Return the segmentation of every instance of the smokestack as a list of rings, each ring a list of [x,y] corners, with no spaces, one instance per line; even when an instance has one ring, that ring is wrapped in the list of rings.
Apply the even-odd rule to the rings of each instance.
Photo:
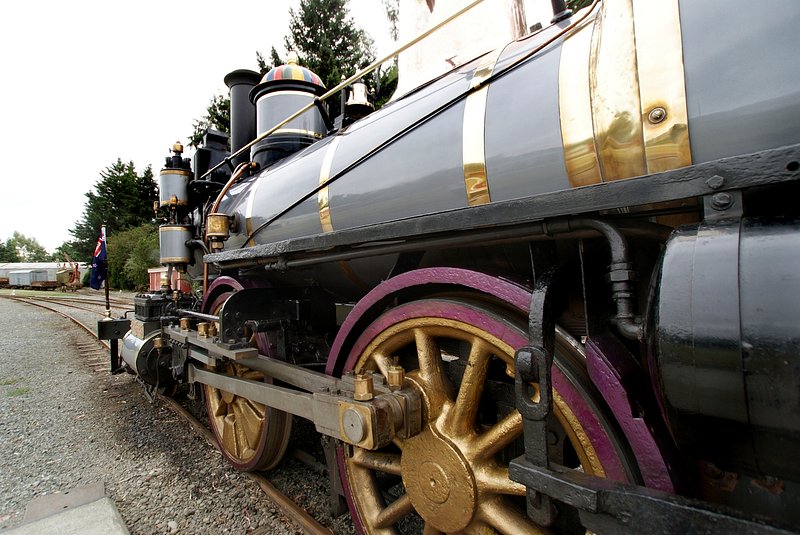
[[[230,90],[230,117],[231,139],[231,153],[234,153],[254,139],[256,135],[256,117],[255,106],[249,99],[250,90],[260,81],[260,75],[256,72],[244,69],[240,69],[232,72],[225,76],[224,81],[226,85]],[[246,152],[231,161],[234,167],[248,160],[250,155]]]

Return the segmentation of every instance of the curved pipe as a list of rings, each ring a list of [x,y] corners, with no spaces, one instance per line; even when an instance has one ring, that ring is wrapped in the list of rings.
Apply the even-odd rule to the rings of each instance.
[[[609,244],[612,262],[609,268],[608,278],[612,285],[612,297],[617,307],[616,320],[616,325],[621,334],[629,339],[642,340],[644,331],[641,319],[637,319],[635,313],[635,288],[632,281],[636,279],[636,273],[631,262],[626,238],[616,227],[603,221],[586,218],[568,219],[568,224],[571,229],[586,228],[592,229],[601,233]]]

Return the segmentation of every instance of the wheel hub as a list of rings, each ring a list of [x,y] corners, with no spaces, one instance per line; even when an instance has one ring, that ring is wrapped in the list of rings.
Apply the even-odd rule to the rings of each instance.
[[[403,450],[401,461],[403,482],[409,497],[417,512],[429,523],[440,531],[447,532],[461,531],[470,524],[477,508],[477,490],[472,469],[462,454],[446,440],[429,428],[407,442]]]

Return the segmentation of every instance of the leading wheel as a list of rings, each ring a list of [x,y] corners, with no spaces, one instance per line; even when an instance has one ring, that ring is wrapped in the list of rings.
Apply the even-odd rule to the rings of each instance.
[[[291,415],[279,410],[268,408],[264,405],[216,388],[204,384],[204,395],[209,422],[224,455],[233,466],[242,471],[267,470],[273,467],[281,460],[288,444],[292,422]],[[244,287],[234,279],[225,277],[216,280],[211,286],[206,294],[210,297],[204,303],[202,308],[206,312],[215,314],[230,295]],[[261,373],[230,362],[226,362],[214,368],[214,371],[241,378],[259,381],[264,381],[266,377]],[[262,333],[253,341],[259,348],[260,353],[268,354],[266,335]]]
[[[339,454],[343,482],[356,528],[368,534],[425,533],[482,533],[528,534],[542,531],[525,515],[525,487],[508,479],[508,461],[523,454],[521,414],[515,409],[513,386],[515,349],[527,343],[523,322],[512,321],[482,305],[447,299],[432,299],[408,303],[389,310],[371,324],[355,344],[345,370],[385,372],[395,361],[404,367],[409,384],[420,392],[423,402],[423,431],[409,440],[395,439],[393,444],[377,452],[348,446]],[[616,439],[612,424],[605,420],[587,377],[581,375],[582,348],[570,337],[559,330],[553,371],[554,411],[549,425],[551,461],[583,472],[623,480],[631,480],[636,471],[624,453],[624,446]],[[582,532],[574,516],[561,514],[557,530]]]

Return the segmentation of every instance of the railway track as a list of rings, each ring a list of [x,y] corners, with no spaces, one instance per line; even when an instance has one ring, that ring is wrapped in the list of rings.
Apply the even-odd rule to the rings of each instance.
[[[79,351],[85,358],[85,363],[95,372],[108,372],[109,367],[108,356],[108,343],[97,338],[95,327],[92,323],[87,323],[105,316],[105,304],[104,300],[30,296],[21,297],[5,295],[1,297],[41,308],[67,319],[87,335],[86,342],[76,342]],[[263,493],[295,524],[305,533],[311,535],[332,535],[332,530],[320,523],[301,506],[278,489],[269,479],[257,472],[242,473],[260,488]],[[157,393],[157,400],[165,405],[177,416],[190,425],[195,432],[218,450],[221,449],[214,435],[203,422],[175,399]],[[311,456],[295,449],[294,457],[309,465],[310,469],[319,471],[319,463],[315,462]],[[258,535],[264,535],[269,532],[257,530],[252,532]],[[78,318],[75,313],[70,312],[76,310],[81,311],[82,317]],[[77,302],[96,306],[90,307],[76,305]],[[117,300],[116,304],[127,305],[125,301]]]

